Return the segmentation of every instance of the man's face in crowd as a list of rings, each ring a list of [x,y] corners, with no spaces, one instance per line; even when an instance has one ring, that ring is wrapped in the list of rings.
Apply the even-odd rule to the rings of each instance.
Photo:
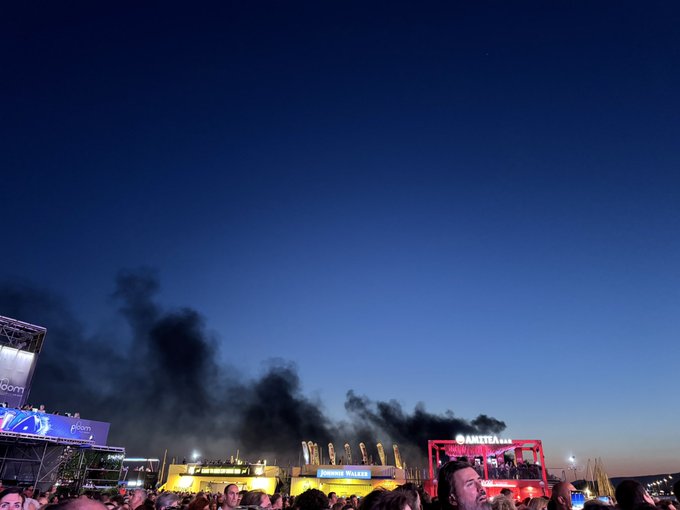
[[[572,510],[571,491],[577,490],[571,483],[563,482],[556,484],[553,488],[553,498],[556,502],[558,507],[563,510]]]
[[[456,471],[453,478],[455,493],[455,501],[461,510],[489,510],[491,506],[487,499],[485,490],[482,486],[481,479],[478,473],[472,468],[467,467]]]
[[[134,490],[132,494],[132,496],[129,503],[130,507],[133,508],[142,504],[144,500],[144,495],[142,491],[138,490]]]
[[[272,507],[270,499],[268,495],[264,494],[263,494],[260,500],[260,504],[259,506],[266,509],[271,509]]]
[[[226,505],[230,508],[234,508],[238,506],[239,498],[239,488],[234,485],[230,485],[227,490],[226,497]]]

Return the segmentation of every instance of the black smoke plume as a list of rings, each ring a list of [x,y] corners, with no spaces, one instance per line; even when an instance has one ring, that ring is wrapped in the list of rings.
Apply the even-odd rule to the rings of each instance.
[[[23,284],[7,283],[0,285],[0,314],[47,327],[47,338],[36,369],[30,399],[52,410],[79,412],[83,418],[111,422],[109,445],[126,446],[128,454],[158,457],[167,449],[169,457],[186,458],[194,448],[210,459],[225,459],[239,451],[242,458],[276,458],[281,465],[298,464],[301,441],[314,441],[323,447],[333,441],[340,458],[344,442],[351,443],[355,462],[358,458],[358,442],[363,441],[376,460],[375,445],[380,440],[388,452],[392,443],[398,443],[405,459],[413,466],[423,460],[428,439],[449,439],[460,433],[498,433],[506,427],[504,422],[482,415],[471,421],[456,417],[449,411],[442,415],[428,413],[420,403],[412,413],[405,412],[397,401],[374,402],[349,390],[345,404],[350,420],[335,424],[324,412],[323,405],[303,394],[295,364],[281,360],[270,361],[269,369],[259,378],[219,363],[220,346],[228,343],[209,331],[202,315],[189,308],[165,310],[155,300],[160,281],[152,270],[122,271],[116,279],[116,287],[112,297],[124,322],[117,326],[108,325],[94,334],[87,334],[64,300],[52,293]]]
[[[369,428],[376,437],[387,437],[392,441],[398,444],[406,456],[412,459],[423,456],[425,446],[430,439],[451,439],[457,434],[480,433],[484,434],[501,432],[506,426],[504,422],[482,415],[471,421],[456,417],[451,410],[442,415],[431,414],[426,411],[423,403],[419,403],[412,414],[405,413],[399,403],[394,400],[387,402],[373,402],[366,397],[357,395],[353,390],[349,390],[346,397],[345,408],[351,416]]]
[[[257,450],[275,453],[286,453],[282,445],[297,447],[303,439],[317,438],[317,442],[337,436],[337,432],[323,412],[321,404],[310,400],[301,394],[300,389],[299,378],[294,365],[279,362],[274,368],[253,384],[251,388],[242,393],[244,398],[237,403],[238,411],[235,431],[235,435],[248,451]]]

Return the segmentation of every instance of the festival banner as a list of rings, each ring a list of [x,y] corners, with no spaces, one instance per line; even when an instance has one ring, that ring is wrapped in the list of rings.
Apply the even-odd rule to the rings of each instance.
[[[35,411],[27,411],[11,408],[0,408],[0,431],[9,432],[38,436],[88,442],[93,442],[90,444],[106,446],[110,423],[70,417]]]
[[[0,346],[0,402],[4,402],[9,407],[21,407],[25,403],[29,393],[31,380],[36,359],[35,353],[19,350],[15,348],[7,346]]]

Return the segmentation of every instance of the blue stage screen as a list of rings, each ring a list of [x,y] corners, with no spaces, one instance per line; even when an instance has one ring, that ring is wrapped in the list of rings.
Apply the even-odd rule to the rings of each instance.
[[[92,441],[96,445],[106,446],[110,424],[109,423],[51,414],[43,412],[27,411],[11,408],[0,408],[0,430],[5,431],[47,437],[86,441]]]

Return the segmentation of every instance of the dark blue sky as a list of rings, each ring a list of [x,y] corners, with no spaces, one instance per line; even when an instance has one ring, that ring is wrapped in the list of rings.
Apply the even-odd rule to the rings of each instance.
[[[544,439],[549,466],[561,467],[568,456],[603,458],[614,474],[677,471],[680,440],[673,394],[678,365],[673,355],[680,328],[680,195],[680,6],[670,2],[435,2],[416,4],[388,2],[246,2],[197,5],[57,3],[5,6],[2,18],[2,173],[0,278],[33,283],[64,297],[87,331],[118,321],[110,297],[118,270],[143,266],[154,268],[161,282],[160,301],[167,307],[196,308],[221,341],[220,356],[251,374],[268,358],[295,359],[305,391],[322,399],[330,415],[342,416],[345,392],[350,388],[376,399],[396,399],[410,409],[420,400],[434,413],[449,409],[466,418],[485,412],[508,423],[508,436]],[[637,445],[654,450],[651,459]]]

